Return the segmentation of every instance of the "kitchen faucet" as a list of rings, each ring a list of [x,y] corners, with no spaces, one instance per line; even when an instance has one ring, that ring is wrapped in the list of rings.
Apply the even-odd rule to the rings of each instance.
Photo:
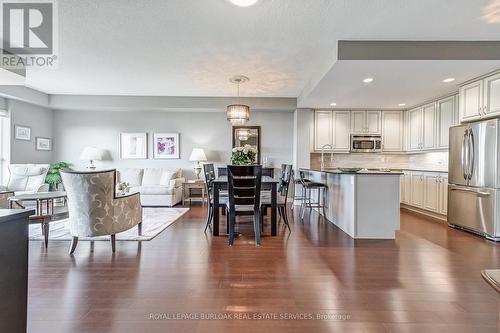
[[[324,152],[325,148],[328,148],[332,150],[330,154],[330,160],[333,167],[333,146],[329,144],[326,144],[322,146],[321,151],[321,170],[325,169],[324,168]]]

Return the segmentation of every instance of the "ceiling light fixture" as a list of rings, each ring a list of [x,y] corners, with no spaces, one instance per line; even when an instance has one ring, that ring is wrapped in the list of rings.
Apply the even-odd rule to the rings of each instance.
[[[374,79],[370,77],[366,78],[362,81],[365,83],[370,83],[374,81]]]
[[[227,106],[227,120],[231,122],[232,125],[244,125],[250,118],[250,108],[248,105],[240,104],[232,104]],[[232,83],[237,84],[237,97],[240,98],[240,84],[250,81],[248,77],[241,75],[236,75],[228,80]]]
[[[454,79],[456,78],[447,78],[442,81],[445,83],[450,83],[456,80]]]
[[[329,104],[331,105],[329,106],[333,106],[332,107],[337,105],[337,103],[333,102]]]
[[[259,1],[257,0],[230,0],[231,3],[237,6],[242,7],[248,7],[253,5],[257,3]]]
[[[400,107],[403,107],[407,105],[405,103],[401,103],[397,105]]]

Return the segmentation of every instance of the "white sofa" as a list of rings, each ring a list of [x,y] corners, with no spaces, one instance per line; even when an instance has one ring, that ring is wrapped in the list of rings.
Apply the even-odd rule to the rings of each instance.
[[[10,174],[7,186],[0,186],[0,191],[13,191],[16,195],[25,194],[31,194],[39,192],[49,192],[49,185],[44,182],[50,166],[49,164],[12,164],[8,166]]]
[[[182,185],[185,180],[182,176],[182,169],[171,170],[164,168],[129,168],[127,169],[117,169],[117,183],[125,182],[129,184],[131,193],[140,192],[141,206],[167,206],[171,207],[182,201]]]

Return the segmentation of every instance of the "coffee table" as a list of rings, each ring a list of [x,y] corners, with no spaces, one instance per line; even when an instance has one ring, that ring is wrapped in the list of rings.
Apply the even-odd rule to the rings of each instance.
[[[22,202],[36,202],[36,213],[29,218],[31,224],[40,223],[44,237],[45,247],[48,247],[49,224],[53,219],[56,214],[54,212],[54,200],[58,199],[62,199],[65,206],[67,196],[66,192],[60,191],[54,192],[39,192],[31,194],[22,194],[9,197],[9,205],[12,210],[13,204],[16,203],[23,207]]]

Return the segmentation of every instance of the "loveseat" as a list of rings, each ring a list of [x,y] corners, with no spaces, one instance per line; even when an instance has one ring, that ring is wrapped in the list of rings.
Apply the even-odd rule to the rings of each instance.
[[[182,185],[185,180],[182,176],[182,169],[177,169],[173,170],[164,168],[123,168],[117,170],[117,184],[124,182],[129,183],[129,193],[140,193],[141,206],[166,206],[171,207],[182,201]]]

